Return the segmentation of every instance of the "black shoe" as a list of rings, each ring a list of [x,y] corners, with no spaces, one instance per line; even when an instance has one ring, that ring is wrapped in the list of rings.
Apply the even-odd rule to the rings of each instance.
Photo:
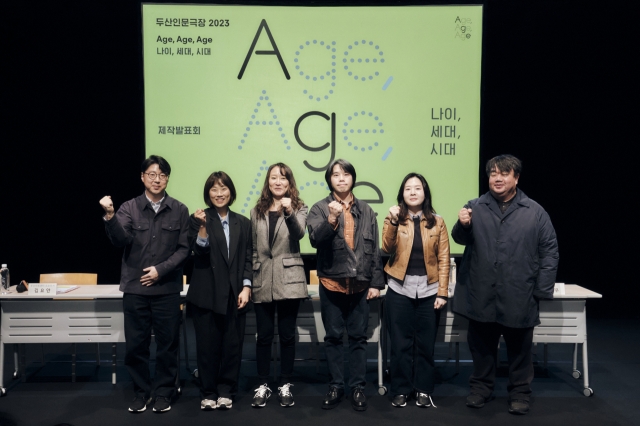
[[[484,406],[486,402],[490,401],[493,397],[485,398],[480,395],[475,393],[471,393],[467,398],[466,400],[466,404],[468,407],[475,408],[481,408]]]
[[[399,394],[392,399],[392,406],[397,407],[405,407],[407,404],[407,395]]]
[[[146,407],[151,401],[150,397],[149,399],[148,399],[141,396],[136,396],[133,400],[128,409],[129,412],[136,413],[141,413],[145,411],[147,407]]]
[[[416,392],[416,405],[420,407],[425,408],[430,407],[437,408],[433,402],[433,401],[430,395],[425,393],[420,392]]]
[[[357,411],[365,411],[367,408],[367,402],[363,387],[357,386],[353,391],[351,395],[351,404],[353,409]]]
[[[153,409],[153,411],[157,413],[161,413],[169,411],[171,408],[170,403],[170,399],[165,397],[157,397],[154,404]]]
[[[509,405],[508,412],[512,414],[521,415],[527,414],[529,411],[529,401],[523,400],[519,400],[515,399],[517,400],[511,400],[509,401]]]
[[[329,391],[325,396],[322,405],[322,409],[326,409],[326,410],[335,408],[339,403],[344,395],[344,389],[334,386],[330,386]]]
[[[290,383],[286,383],[281,387],[277,388],[279,389],[278,397],[281,406],[285,407],[289,407],[294,405],[294,401],[293,396],[289,388],[294,385]]]

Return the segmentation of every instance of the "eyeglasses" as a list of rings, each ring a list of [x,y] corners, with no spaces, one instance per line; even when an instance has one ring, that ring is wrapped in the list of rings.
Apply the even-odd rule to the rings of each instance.
[[[155,180],[158,176],[160,180],[161,181],[167,181],[169,176],[163,173],[162,173],[158,175],[157,173],[153,172],[149,173],[143,173],[146,174],[151,180]]]

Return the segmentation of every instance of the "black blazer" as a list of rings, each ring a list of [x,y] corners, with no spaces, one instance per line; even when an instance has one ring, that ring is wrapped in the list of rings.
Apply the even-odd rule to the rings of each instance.
[[[206,227],[209,238],[209,247],[200,247],[196,242],[200,223],[192,214],[190,218],[188,237],[190,246],[194,253],[194,268],[187,297],[187,301],[201,308],[211,310],[219,314],[227,314],[228,299],[232,293],[235,301],[243,288],[243,279],[252,279],[252,237],[250,220],[229,210],[228,216],[230,233],[229,252],[227,254],[227,245],[223,228],[216,210],[209,207],[206,211]],[[250,309],[250,303],[239,313],[243,313]]]

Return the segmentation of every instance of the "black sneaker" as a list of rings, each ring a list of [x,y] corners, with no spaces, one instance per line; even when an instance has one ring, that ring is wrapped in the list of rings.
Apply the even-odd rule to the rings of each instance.
[[[252,407],[260,408],[265,406],[272,393],[272,392],[266,383],[265,383],[255,390],[255,392],[252,403]]]
[[[529,401],[523,400],[511,400],[510,399],[509,404],[508,412],[512,414],[521,415],[527,414],[529,411]]]
[[[170,399],[165,397],[157,397],[154,404],[153,409],[153,411],[157,413],[161,413],[169,411],[171,408],[170,403]]]
[[[286,383],[281,387],[277,388],[279,389],[278,397],[281,406],[285,407],[289,407],[294,405],[294,401],[293,396],[289,388],[294,385],[290,383]]]
[[[405,407],[407,404],[407,395],[399,394],[393,397],[392,401],[392,405],[395,407]]]
[[[471,393],[466,399],[466,404],[468,407],[475,408],[480,408],[484,407],[485,403],[491,400],[492,398],[493,397],[486,398],[476,393]]]
[[[433,402],[430,395],[425,393],[420,392],[416,392],[416,405],[423,408],[432,407],[437,408]]]
[[[146,408],[147,404],[151,402],[151,398],[147,399],[143,397],[139,396],[136,396],[131,403],[128,409],[129,412],[136,413],[141,413],[145,411],[147,407]]]

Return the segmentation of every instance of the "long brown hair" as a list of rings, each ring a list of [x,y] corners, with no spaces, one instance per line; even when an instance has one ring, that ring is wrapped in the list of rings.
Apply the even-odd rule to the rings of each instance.
[[[270,166],[267,171],[260,197],[255,207],[258,217],[264,217],[273,203],[274,203],[274,199],[269,187],[269,180],[271,172],[275,167],[278,167],[281,175],[287,179],[289,183],[288,189],[284,196],[292,199],[291,204],[294,211],[299,210],[304,203],[302,199],[299,198],[299,192],[291,168],[283,163],[277,163]]]

